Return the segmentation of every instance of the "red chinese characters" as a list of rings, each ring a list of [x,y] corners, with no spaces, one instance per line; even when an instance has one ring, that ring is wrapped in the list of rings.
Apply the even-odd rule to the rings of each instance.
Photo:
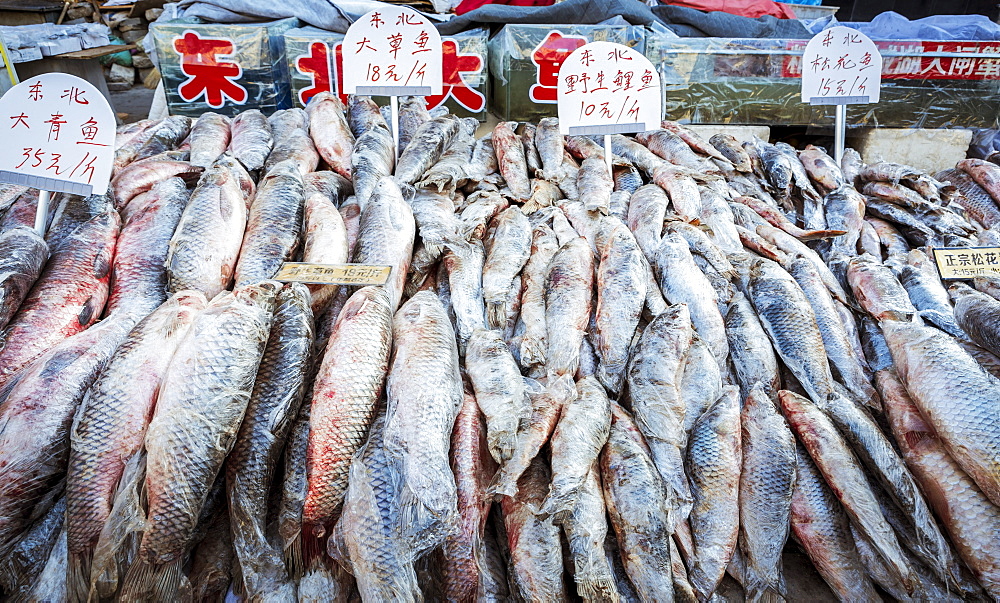
[[[587,39],[579,36],[565,36],[557,31],[551,31],[533,52],[530,58],[537,68],[536,83],[529,90],[529,98],[535,103],[556,103],[559,72],[561,65],[570,54],[578,48],[587,44]]]
[[[242,75],[242,68],[238,63],[228,60],[234,52],[234,45],[232,41],[225,39],[202,38],[196,32],[188,30],[173,42],[174,49],[180,56],[181,71],[189,78],[178,87],[178,93],[185,102],[192,102],[203,96],[206,104],[213,108],[221,108],[227,99],[236,104],[244,104],[248,97],[247,89],[236,82]]]
[[[474,75],[480,73],[483,68],[483,60],[477,55],[464,55],[459,53],[458,43],[451,39],[442,41],[443,94],[425,97],[428,110],[441,105],[449,98],[453,98],[462,106],[472,112],[482,111],[485,107],[486,100],[483,94],[467,85],[462,77],[463,73]]]

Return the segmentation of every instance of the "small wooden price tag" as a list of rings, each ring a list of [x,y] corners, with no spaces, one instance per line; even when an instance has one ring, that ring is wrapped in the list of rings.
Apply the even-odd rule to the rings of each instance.
[[[285,262],[273,280],[288,282],[298,282],[314,284],[365,285],[385,285],[391,273],[391,266],[379,266],[355,264],[325,264],[291,263]]]

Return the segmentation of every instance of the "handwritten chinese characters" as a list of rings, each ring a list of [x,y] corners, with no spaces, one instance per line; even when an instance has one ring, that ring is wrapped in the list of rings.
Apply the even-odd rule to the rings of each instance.
[[[343,42],[343,92],[347,94],[414,95],[442,95],[442,42],[436,28],[424,17],[412,9],[400,6],[386,6],[367,13],[349,28]]]
[[[13,142],[0,147],[0,181],[22,184],[43,190],[67,192],[81,195],[102,194],[107,191],[114,151],[115,119],[108,102],[93,85],[77,77],[60,73],[48,73],[28,80],[13,88],[0,99],[0,130],[6,128]]]
[[[297,263],[284,263],[276,276],[275,280],[286,282],[299,282],[315,284],[370,285],[382,285],[386,283],[391,271],[391,266],[378,266],[355,264],[319,264]]]
[[[648,59],[629,47],[609,42],[592,42],[575,49],[561,65],[558,75],[558,112],[561,131],[565,134],[605,134],[638,132],[657,127],[661,117],[661,99],[659,75]]]
[[[977,247],[975,248],[937,248],[933,249],[935,259],[942,279],[966,279],[984,276],[1000,276],[1000,248]]]
[[[806,47],[802,60],[802,102],[814,104],[842,104],[875,103],[879,100],[882,66],[882,58],[875,44],[865,35],[854,29],[841,25],[822,31],[810,40]]]

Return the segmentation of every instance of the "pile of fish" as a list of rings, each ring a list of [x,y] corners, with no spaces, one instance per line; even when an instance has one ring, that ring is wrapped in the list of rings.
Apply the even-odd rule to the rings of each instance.
[[[715,135],[708,141],[673,121],[633,137],[613,135],[610,175],[601,145],[587,137],[561,135],[555,118],[532,124],[501,123],[477,140],[477,121],[426,111],[421,98],[402,101],[397,148],[383,111],[369,98],[320,94],[303,110],[147,121],[120,128],[110,195],[56,197],[43,237],[32,229],[38,194],[13,185],[0,189],[0,338],[0,590],[13,601],[220,600],[228,595],[256,601],[709,601],[728,572],[752,602],[789,597],[781,559],[786,545],[801,548],[840,601],[1000,600],[1000,280],[988,276],[944,287],[927,248],[1000,246],[1000,166],[972,159],[934,176],[894,163],[865,164],[851,151],[839,166],[821,149]],[[385,286],[287,285],[272,280],[284,261],[392,267]]]

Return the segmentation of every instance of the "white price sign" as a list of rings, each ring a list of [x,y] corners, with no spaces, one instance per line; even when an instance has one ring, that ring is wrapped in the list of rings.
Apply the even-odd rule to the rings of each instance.
[[[27,80],[10,89],[0,100],[0,128],[8,142],[0,147],[0,182],[20,184],[46,191],[57,191],[81,195],[102,194],[107,191],[113,162],[116,121],[110,105],[96,87],[81,78],[63,73],[47,73]]]
[[[559,129],[564,135],[607,135],[640,132],[659,127],[661,119],[661,100],[659,75],[650,61],[640,53],[624,45],[599,40],[579,47],[568,56],[560,67],[557,85]]]
[[[882,57],[874,43],[864,34],[854,29],[842,26],[836,26],[822,31],[811,39],[805,49],[802,59],[802,82],[801,101],[815,105],[837,105],[875,103],[879,102],[882,65]]]
[[[440,36],[433,24],[418,12],[403,6],[387,5],[368,13],[351,25],[342,43],[344,74],[343,91],[347,94],[394,96],[412,95],[425,96],[442,94],[443,83],[442,68],[442,44]]]

